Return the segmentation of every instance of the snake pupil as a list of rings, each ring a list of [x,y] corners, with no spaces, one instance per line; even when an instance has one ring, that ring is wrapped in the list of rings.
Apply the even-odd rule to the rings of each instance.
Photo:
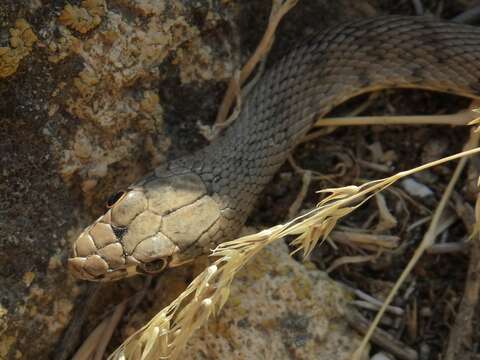
[[[119,200],[123,198],[123,196],[127,193],[124,191],[119,191],[109,197],[107,201],[106,206],[108,208],[112,208]]]

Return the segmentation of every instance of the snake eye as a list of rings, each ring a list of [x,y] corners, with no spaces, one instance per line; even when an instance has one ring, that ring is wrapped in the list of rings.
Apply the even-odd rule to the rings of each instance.
[[[143,273],[148,274],[153,274],[158,273],[164,270],[168,265],[168,261],[165,259],[158,259],[151,262],[147,263],[141,265],[141,269]]]
[[[120,191],[114,194],[109,197],[106,203],[106,206],[107,208],[111,208],[126,195],[126,191]]]

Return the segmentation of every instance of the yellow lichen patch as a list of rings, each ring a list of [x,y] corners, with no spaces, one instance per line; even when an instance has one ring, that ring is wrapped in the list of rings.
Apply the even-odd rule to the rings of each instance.
[[[155,93],[152,91],[145,91],[143,100],[141,100],[140,105],[141,109],[146,112],[150,113],[154,113],[158,108],[159,104],[159,96]]]
[[[6,359],[10,350],[11,346],[15,343],[16,337],[14,336],[4,336],[6,337],[2,337],[2,339],[0,342],[0,359]]]
[[[87,100],[91,99],[95,92],[95,86],[99,81],[99,80],[92,68],[87,67],[83,70],[82,70],[74,80],[74,85],[80,93],[83,98]]]
[[[15,336],[6,336],[4,333],[7,331],[8,327],[8,323],[6,317],[7,313],[8,315],[8,310],[4,308],[4,307],[0,305],[0,359],[6,359],[12,345],[14,344],[15,340]]]
[[[99,1],[82,1],[81,7],[91,16],[102,16],[102,27],[87,38],[76,39],[67,27],[60,27],[62,34],[61,41],[56,40],[48,47],[52,55],[51,61],[58,61],[73,52],[84,68],[74,76],[60,101],[61,110],[67,112],[79,121],[79,126],[69,148],[64,151],[60,172],[67,183],[74,174],[80,176],[85,202],[90,205],[94,198],[107,195],[93,192],[102,177],[114,175],[111,165],[122,162],[122,167],[146,152],[153,167],[163,161],[170,142],[168,138],[160,136],[163,126],[164,110],[156,90],[162,77],[157,66],[184,47],[186,51],[202,54],[176,56],[178,66],[188,79],[205,79],[224,80],[230,77],[229,65],[231,58],[229,51],[219,51],[218,56],[206,45],[198,28],[189,22],[191,12],[174,2],[166,7],[167,1],[149,0],[118,0],[119,4],[135,13],[150,16],[139,24],[138,17],[130,18],[118,12],[104,8],[102,15],[92,10]],[[135,161],[126,177],[122,177],[123,182],[133,181],[145,171],[145,165]],[[64,8],[63,23],[72,28],[75,8]],[[196,65],[197,58],[201,58],[201,66]],[[208,20],[207,27],[215,22]]]
[[[29,318],[35,318],[36,322],[41,322],[49,332],[51,335],[58,335],[63,330],[70,319],[73,306],[72,302],[68,299],[54,299],[58,296],[39,287],[34,284],[30,288],[30,292],[26,299],[26,308],[22,310],[17,308],[17,313],[23,313],[27,314]],[[44,304],[53,304],[53,307],[45,307]]]
[[[145,143],[153,144],[159,150],[164,152],[163,143],[144,140],[150,135],[159,131],[163,123],[163,112],[158,95],[150,89],[150,82],[158,78],[158,70],[155,65],[162,61],[168,54],[187,38],[195,36],[199,30],[189,26],[180,15],[173,20],[163,21],[152,17],[145,30],[137,28],[116,14],[106,12],[108,28],[99,32],[89,39],[80,43],[73,51],[85,61],[86,67],[72,80],[77,93],[66,100],[66,110],[82,121],[84,125],[79,130],[71,151],[66,150],[62,173],[67,181],[77,169],[85,169],[84,175],[89,180],[104,176],[90,171],[100,165],[104,168],[132,155],[132,148]],[[143,84],[143,99],[138,99],[131,91],[133,84]],[[134,124],[136,131],[144,134],[144,139],[134,134],[127,134],[123,137],[118,135]],[[95,182],[88,181],[89,186],[83,187],[87,192],[94,188]],[[85,149],[84,138],[90,139],[88,149]]]
[[[27,272],[23,274],[22,280],[27,287],[29,287],[33,281],[35,277],[35,273],[31,272]]]
[[[68,4],[65,7],[62,11],[59,17],[59,21],[63,24],[83,34],[85,34],[99,25],[105,12],[105,4],[103,0],[84,0],[81,7]]]
[[[61,268],[63,266],[61,257],[58,255],[54,255],[49,259],[48,268],[49,271],[54,271]]]
[[[15,24],[15,27],[10,29],[10,47],[0,47],[0,78],[9,76],[15,73],[20,63],[20,61],[30,53],[33,45],[38,40],[31,27],[24,19],[18,19]]]
[[[73,49],[79,46],[80,40],[73,36],[68,29],[63,27],[59,27],[59,31],[63,36],[56,42],[52,41],[48,43],[48,50],[50,54],[48,57],[48,60],[53,63],[57,63],[61,61],[71,54]]]
[[[2,306],[0,304],[0,335],[1,335],[7,330],[8,324],[7,326],[6,315],[8,314],[8,310]]]
[[[291,284],[290,284],[298,299],[302,300],[303,299],[311,299],[312,285],[311,281],[309,281],[305,278],[296,278],[291,281]]]

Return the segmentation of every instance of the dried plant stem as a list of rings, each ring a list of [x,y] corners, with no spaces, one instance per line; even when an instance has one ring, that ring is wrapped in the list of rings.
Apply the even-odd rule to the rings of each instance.
[[[472,239],[469,243],[468,252],[470,254],[469,263],[465,285],[464,294],[457,313],[455,321],[449,335],[448,343],[445,355],[445,360],[465,359],[469,358],[469,354],[473,353],[472,344],[472,323],[475,319],[475,311],[478,306],[480,295],[480,237],[478,233],[472,233]],[[480,224],[480,195],[477,195],[475,210],[475,223]]]
[[[127,305],[127,299],[116,306],[113,314],[102,321],[89,336],[72,358],[74,360],[89,360],[87,359],[99,360],[103,359],[105,354],[106,349],[116,328],[124,313]]]
[[[472,323],[475,319],[475,311],[478,305],[480,292],[480,239],[477,233],[470,243],[469,250],[470,257],[468,270],[464,293],[452,330],[450,331],[448,344],[445,356],[445,360],[468,359],[470,354],[473,352],[472,345],[472,336],[474,335],[472,331]],[[479,216],[477,217],[477,224],[480,220]],[[477,205],[480,201],[478,198]]]
[[[418,355],[416,351],[405,344],[396,339],[386,331],[380,329],[376,329],[373,334],[372,338],[373,342],[382,348],[387,350],[397,358],[401,360],[418,360]],[[361,333],[365,333],[368,328],[369,330],[369,323],[367,319],[362,316],[359,312],[354,309],[349,310],[351,311],[347,311],[346,316],[349,325]]]
[[[306,170],[303,174],[302,179],[302,186],[299,193],[298,193],[296,198],[289,208],[288,215],[288,219],[294,218],[298,213],[303,202],[308,192],[311,182],[312,178],[312,174],[311,171]]]
[[[72,358],[72,360],[83,360],[90,359],[94,356],[97,347],[101,340],[103,334],[108,327],[110,318],[107,318],[102,321],[93,331],[88,337],[86,341],[84,341],[81,347],[80,347]]]
[[[471,111],[466,111],[462,111],[455,114],[447,115],[433,115],[411,116],[368,116],[350,117],[326,118],[320,119],[316,122],[315,127],[336,126],[354,126],[377,125],[441,125],[462,126],[468,124],[479,116]]]
[[[273,0],[272,12],[265,32],[254,53],[243,67],[238,80],[238,85],[233,77],[230,82],[222,102],[219,108],[216,119],[215,124],[222,124],[226,119],[234,101],[237,96],[237,89],[241,87],[249,77],[256,66],[268,53],[273,42],[275,32],[282,18],[289,10],[295,6],[298,0]]]
[[[114,331],[122,317],[125,312],[127,304],[127,299],[116,306],[114,311],[109,320],[107,326],[102,334],[101,339],[97,346],[93,360],[100,360],[104,359],[105,351],[110,341]]]
[[[379,91],[375,91],[370,93],[367,99],[358,106],[348,113],[348,118],[355,118],[359,114],[366,110],[378,97],[380,93]],[[297,145],[311,141],[318,138],[329,134],[336,130],[336,125],[328,127],[324,127],[320,130],[314,131],[307,134],[299,141]],[[320,118],[314,127],[322,127],[323,121],[329,119],[325,118]]]

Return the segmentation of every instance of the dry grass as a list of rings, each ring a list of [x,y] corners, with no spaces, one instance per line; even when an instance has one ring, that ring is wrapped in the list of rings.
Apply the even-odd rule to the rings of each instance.
[[[281,20],[298,2],[298,0],[272,0],[272,7],[267,27],[261,40],[256,49],[247,62],[240,71],[236,71],[229,84],[221,104],[220,104],[215,123],[212,127],[201,124],[199,126],[200,130],[204,137],[211,141],[219,135],[223,129],[229,126],[239,116],[242,100],[260,77],[262,68],[260,68],[257,74],[248,84],[244,86],[245,82],[248,80],[252,73],[260,64],[264,63],[274,41],[275,33]],[[229,116],[231,110],[234,103],[236,103],[233,113]]]

